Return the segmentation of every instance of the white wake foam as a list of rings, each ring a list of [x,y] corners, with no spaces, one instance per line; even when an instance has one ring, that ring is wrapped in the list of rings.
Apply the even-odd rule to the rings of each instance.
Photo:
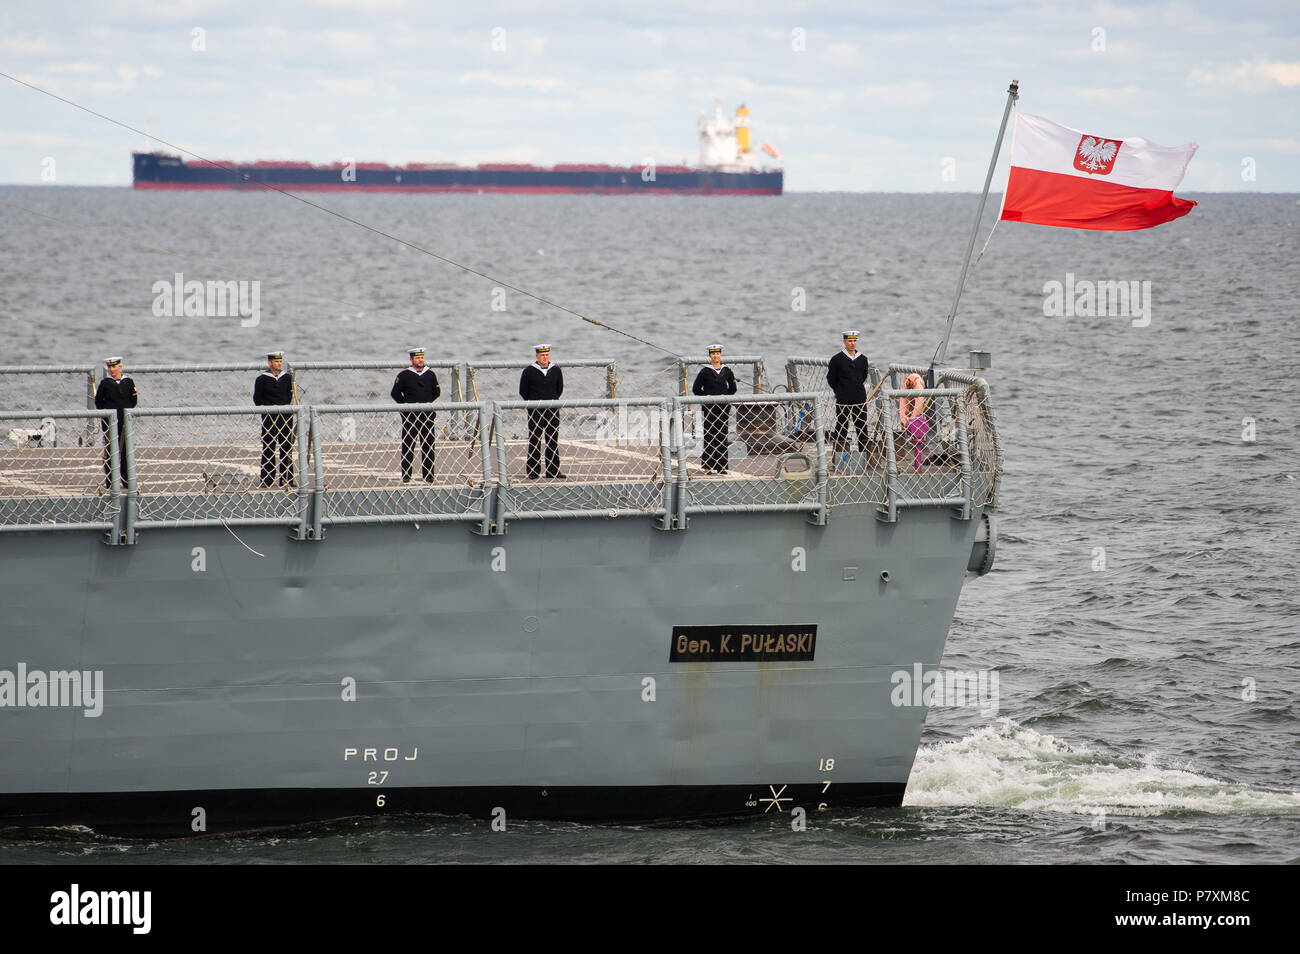
[[[1068,744],[1004,718],[958,741],[919,748],[903,803],[907,806],[995,806],[1082,814],[1151,815],[1185,811],[1225,814],[1286,813],[1300,811],[1300,792],[1262,790],[1217,780],[1191,771],[1159,767],[1152,758],[1137,761],[1099,755],[1082,746]]]

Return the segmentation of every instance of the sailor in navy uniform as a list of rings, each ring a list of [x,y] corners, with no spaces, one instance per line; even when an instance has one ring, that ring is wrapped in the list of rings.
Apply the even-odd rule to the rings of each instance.
[[[124,412],[126,408],[135,408],[138,402],[138,392],[131,378],[122,376],[122,357],[115,356],[105,359],[107,373],[97,387],[93,403],[97,409],[116,409],[119,456],[119,467],[122,489],[126,490],[127,472],[124,439]],[[104,458],[105,488],[111,487],[111,474],[109,436],[109,425],[107,419],[101,419],[101,428],[104,441]]]
[[[296,414],[262,414],[261,419],[261,457],[260,482],[262,487],[271,487],[279,480],[286,488],[294,485],[294,462]],[[281,406],[294,404],[294,387],[292,373],[283,370],[283,351],[267,353],[268,368],[255,379],[253,403],[258,406]],[[277,467],[277,450],[279,458]]]
[[[727,439],[729,427],[730,405],[723,403],[703,404],[703,449],[701,464],[704,473],[726,474],[728,465]],[[733,395],[737,393],[737,385],[732,370],[722,363],[722,347],[715,343],[708,348],[709,365],[701,368],[693,384],[692,393],[697,396]]]
[[[567,479],[561,471],[558,444],[559,411],[552,409],[531,409],[527,411],[528,440],[527,477],[535,480],[544,474],[549,478]],[[563,392],[563,378],[561,369],[550,363],[550,345],[542,344],[535,347],[536,361],[522,371],[519,389],[520,397],[527,401],[559,400]]]
[[[435,411],[410,411],[401,413],[401,451],[400,462],[402,483],[408,483],[411,478],[416,441],[421,447],[421,472],[425,482],[433,482],[435,475]],[[392,399],[400,404],[428,404],[440,397],[440,386],[435,373],[426,366],[425,348],[414,348],[407,351],[412,365],[398,373],[391,392]]]
[[[850,330],[843,333],[844,348],[830,358],[828,364],[827,381],[836,396],[836,418],[831,440],[836,452],[846,451],[848,447],[848,426],[852,422],[860,451],[865,448],[868,435],[868,412],[866,386],[869,374],[869,362],[865,355],[857,353],[858,331]]]

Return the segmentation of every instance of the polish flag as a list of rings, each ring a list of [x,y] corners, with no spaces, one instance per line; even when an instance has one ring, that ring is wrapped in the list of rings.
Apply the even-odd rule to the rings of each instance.
[[[1197,203],[1172,196],[1198,146],[1194,142],[1175,147],[1157,146],[1141,138],[1112,139],[1072,129],[1035,116],[1017,112],[1013,135],[1010,172],[999,219],[1052,226],[1104,230],[1134,230],[1152,227],[1187,214]]]

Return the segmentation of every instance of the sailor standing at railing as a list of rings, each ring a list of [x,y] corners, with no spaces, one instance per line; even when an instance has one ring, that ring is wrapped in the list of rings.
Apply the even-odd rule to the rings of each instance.
[[[95,393],[94,402],[97,409],[116,409],[119,456],[119,468],[123,490],[127,480],[124,440],[124,409],[137,407],[138,392],[131,377],[123,377],[121,357],[116,356],[105,359],[107,374],[99,383]],[[104,458],[105,488],[111,487],[110,451],[107,420],[100,420],[104,441]]]
[[[284,487],[293,487],[295,478],[293,457],[296,422],[294,414],[262,414],[261,419],[261,456],[260,483],[262,487],[272,487],[278,480]],[[293,374],[283,370],[283,351],[267,353],[268,368],[255,379],[253,403],[258,406],[283,406],[293,404]],[[279,459],[277,468],[277,450]]]
[[[729,463],[727,445],[730,405],[723,403],[703,405],[703,450],[701,460],[702,470],[706,473],[726,474]],[[693,384],[692,393],[697,396],[712,396],[733,395],[737,393],[737,384],[731,369],[722,363],[722,345],[715,344],[708,347],[709,365],[701,368]]]
[[[414,448],[417,440],[421,448],[421,472],[425,482],[433,482],[435,475],[435,445],[436,411],[408,411],[401,413],[401,453],[400,462],[402,483],[410,483],[413,466]],[[411,366],[398,373],[391,392],[392,397],[398,404],[428,404],[440,397],[440,388],[436,373],[426,366],[425,348],[414,348],[408,350]]]
[[[561,471],[558,445],[559,409],[543,409],[531,409],[527,411],[528,449],[526,471],[528,479],[537,479],[544,473],[547,478],[567,479]],[[540,344],[535,347],[535,362],[522,371],[519,388],[520,397],[526,401],[559,400],[563,392],[563,378],[561,368],[550,363],[550,345]]]
[[[854,428],[859,450],[864,450],[868,434],[868,424],[866,384],[869,376],[869,363],[866,356],[857,352],[858,331],[849,329],[843,333],[843,349],[828,360],[827,381],[836,396],[836,417],[831,439],[835,450],[839,454],[848,450],[848,430],[850,422]]]

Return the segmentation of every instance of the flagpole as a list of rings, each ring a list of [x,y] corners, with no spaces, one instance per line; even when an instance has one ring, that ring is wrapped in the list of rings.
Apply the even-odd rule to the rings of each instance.
[[[972,228],[952,307],[948,316],[944,337],[932,363],[932,369],[945,361],[951,333],[963,289],[991,183],[1011,109],[1018,96],[1018,80],[1013,80],[1008,89],[1008,96],[994,150],[990,163],[978,208]]]

